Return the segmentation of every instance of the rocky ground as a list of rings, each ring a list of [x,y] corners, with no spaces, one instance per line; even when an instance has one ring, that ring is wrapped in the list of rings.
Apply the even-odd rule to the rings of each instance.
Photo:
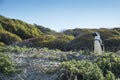
[[[50,50],[46,48],[40,49],[32,48],[32,49],[24,51],[20,52],[22,51],[16,51],[6,52],[6,54],[8,54],[11,58],[12,61],[16,64],[19,71],[15,73],[11,76],[7,76],[2,74],[0,74],[1,75],[0,78],[3,80],[56,80],[58,77],[61,70],[61,62],[64,61],[74,59],[72,58],[81,59],[86,58],[86,56],[82,55],[80,55],[80,52],[73,52],[71,51],[67,52],[63,52],[59,50]]]

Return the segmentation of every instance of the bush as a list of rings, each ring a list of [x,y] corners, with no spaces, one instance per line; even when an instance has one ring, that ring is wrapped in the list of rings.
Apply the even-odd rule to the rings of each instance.
[[[24,39],[32,38],[33,37],[37,37],[41,35],[42,33],[37,27],[30,24],[28,24],[20,20],[7,18],[2,16],[0,16],[0,28],[2,26],[3,29],[17,35],[21,38]]]
[[[4,54],[0,53],[0,72],[8,75],[9,74],[11,74],[17,71],[17,70],[14,63],[11,61],[9,56]]]
[[[77,79],[78,80],[103,80],[104,78],[103,74],[101,70],[97,65],[98,64],[93,64],[92,62],[83,60],[81,61],[71,60],[73,61],[70,61],[62,62],[62,66],[65,70],[66,69],[67,72],[61,73],[59,79],[57,80],[66,80],[64,79],[69,80],[75,80],[76,77]],[[65,74],[66,73],[68,74]]]
[[[104,43],[106,51],[112,51],[116,52],[116,51],[120,50],[120,37],[112,37],[110,38],[105,40]]]
[[[6,45],[2,42],[0,42],[0,46],[4,46]]]
[[[5,42],[3,43],[10,45],[8,44],[13,44],[13,43],[22,41],[22,39],[18,36],[7,31],[3,30],[1,30],[0,33],[0,41]]]
[[[104,55],[94,57],[94,61],[93,59],[92,62],[87,60],[82,60],[80,61],[74,60],[62,62],[62,67],[64,71],[61,71],[57,80],[119,80],[120,76],[119,73],[120,75],[120,57],[118,56],[113,55],[115,54],[110,53],[107,53],[103,54]]]
[[[26,40],[19,44],[17,44],[21,46],[34,47],[42,47],[40,48],[46,47],[50,49],[55,49],[66,50],[66,46],[70,40],[71,42],[71,40],[75,38],[73,36],[63,35],[51,35],[45,34],[47,35],[43,35],[37,38],[33,38]]]
[[[3,47],[0,47],[0,52],[6,53],[7,52],[12,52],[19,53],[28,51],[34,49],[32,48],[28,48],[24,46],[25,47],[14,46],[16,47],[10,46],[5,47],[7,46]]]
[[[48,34],[52,34],[56,33],[56,32],[48,28],[44,28],[46,27],[40,25],[34,24],[34,26],[35,26],[43,33]]]
[[[118,56],[116,56],[112,54],[105,54],[107,55],[103,55],[94,61],[96,62],[94,63],[98,63],[97,64],[103,72],[104,76],[107,74],[107,71],[111,71],[118,79],[120,77],[119,73],[120,75],[120,57]]]
[[[82,48],[88,49],[92,50],[93,48],[93,46],[94,42],[93,44],[94,40],[94,36],[93,38],[92,33],[86,33],[88,34],[81,35],[76,38],[68,43],[67,48],[69,50],[80,50]]]
[[[47,43],[46,44],[45,48],[46,47],[47,47],[51,49],[58,49],[63,50],[67,50],[67,49],[66,45],[72,40],[75,38],[73,36],[63,35],[56,35],[56,38],[54,40],[50,41]]]
[[[107,71],[106,78],[105,80],[115,80],[115,76],[114,75],[111,71]]]

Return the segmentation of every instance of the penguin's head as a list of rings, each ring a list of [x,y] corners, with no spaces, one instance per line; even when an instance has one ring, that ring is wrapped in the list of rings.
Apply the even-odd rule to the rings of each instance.
[[[92,34],[94,35],[92,36],[99,38],[100,38],[100,34],[97,32],[96,32]]]

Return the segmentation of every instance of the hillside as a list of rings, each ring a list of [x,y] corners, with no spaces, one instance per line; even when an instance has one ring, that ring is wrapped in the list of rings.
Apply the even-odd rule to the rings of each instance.
[[[75,38],[75,39],[70,42],[69,42],[67,46],[69,47],[67,47],[70,51],[71,49],[74,50],[78,50],[82,48],[93,50],[94,39],[92,35],[94,32],[99,32],[101,36],[103,43],[105,47],[105,50],[108,51],[115,51],[120,50],[120,28],[116,28],[110,29],[103,28],[99,29],[72,29],[74,30],[70,29],[72,30],[67,30],[63,31],[63,33],[68,35],[72,35],[77,38]]]
[[[21,46],[34,47],[48,47],[53,49],[57,49],[58,48],[62,50],[64,49],[64,45],[66,44],[73,39],[75,38],[73,36],[63,35],[65,34],[55,32],[55,31],[48,28],[46,28],[42,26],[36,24],[32,25],[17,19],[13,19],[7,18],[3,16],[0,16],[0,44],[1,46],[8,45],[17,45]],[[58,39],[59,38],[61,39]]]
[[[93,50],[93,43],[94,39],[92,35],[95,31],[99,32],[103,41],[104,46],[106,51],[116,51],[120,49],[120,28],[118,27],[119,28],[108,29],[104,28],[98,29],[79,29],[81,28],[73,29],[69,29],[62,32],[55,32],[55,31],[48,28],[46,28],[40,25],[34,24],[34,25],[26,23],[26,22],[16,19],[7,18],[3,16],[0,16],[0,44],[1,46],[10,45],[24,46],[31,47],[42,47],[40,48],[46,47],[50,49],[58,49],[66,51],[67,50],[81,50],[79,49],[84,48],[89,50]]]
[[[7,18],[3,16],[0,16],[0,30],[1,30],[0,34],[1,36],[5,36],[6,37],[7,35],[7,39],[8,38],[10,42],[6,42],[9,41],[3,37],[0,38],[0,41],[7,45],[12,44],[10,43],[14,42],[18,41],[18,42],[22,40],[34,37],[37,37],[41,35],[42,33],[38,28],[30,24],[28,24],[20,20]],[[9,33],[9,37],[8,35]],[[14,40],[15,38],[15,41]]]

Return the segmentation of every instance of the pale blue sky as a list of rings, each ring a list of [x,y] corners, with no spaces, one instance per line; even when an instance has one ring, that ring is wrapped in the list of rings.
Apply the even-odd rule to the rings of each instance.
[[[19,19],[31,24],[35,24],[34,23],[50,28],[54,30],[59,31],[67,29],[80,28],[102,28],[100,27],[108,28],[119,27],[120,25],[120,0],[0,0],[0,14],[7,17],[12,18]]]

